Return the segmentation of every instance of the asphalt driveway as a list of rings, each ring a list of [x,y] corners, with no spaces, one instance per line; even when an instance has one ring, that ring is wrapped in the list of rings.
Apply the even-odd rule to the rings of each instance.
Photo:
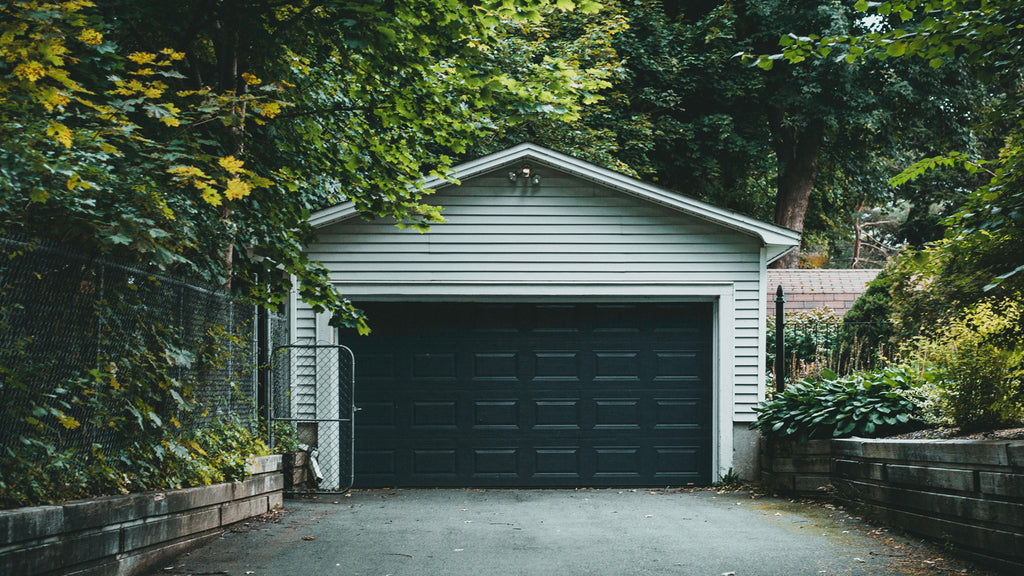
[[[402,576],[571,575],[621,576],[634,574],[723,575],[745,576],[983,574],[979,571],[953,560],[936,549],[904,538],[897,538],[838,509],[820,504],[803,504],[775,498],[754,498],[747,492],[609,489],[591,490],[450,490],[382,490],[356,491],[344,496],[322,496],[317,500],[285,500],[285,511],[235,528],[209,544],[155,570],[152,574]]]

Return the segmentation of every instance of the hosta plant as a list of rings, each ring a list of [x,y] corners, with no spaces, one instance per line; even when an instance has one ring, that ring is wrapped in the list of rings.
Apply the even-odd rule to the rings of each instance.
[[[920,413],[916,400],[917,388],[912,372],[907,368],[898,366],[867,372],[861,372],[842,377],[829,370],[824,370],[819,378],[802,380],[775,394],[755,408],[759,418],[751,426],[770,436],[793,438],[800,442],[815,439],[855,436],[880,436],[900,429],[918,426],[921,422]]]

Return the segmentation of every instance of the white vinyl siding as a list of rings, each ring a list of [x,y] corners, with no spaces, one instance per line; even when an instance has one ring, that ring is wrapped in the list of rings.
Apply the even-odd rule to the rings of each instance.
[[[534,165],[543,178],[539,187],[510,183],[505,168],[463,181],[461,185],[444,187],[426,200],[442,207],[447,223],[435,225],[429,233],[398,229],[392,222],[351,218],[320,228],[317,243],[308,248],[309,256],[325,265],[341,293],[372,294],[372,287],[401,284],[461,285],[500,284],[529,286],[531,294],[543,293],[543,285],[580,285],[579,297],[588,298],[587,285],[607,283],[694,285],[730,285],[735,308],[733,339],[726,344],[733,348],[733,419],[749,421],[758,398],[763,362],[759,359],[762,304],[762,242],[757,237],[572,176]],[[300,306],[297,336],[301,339],[315,335],[313,314]],[[680,300],[692,296],[682,291]]]

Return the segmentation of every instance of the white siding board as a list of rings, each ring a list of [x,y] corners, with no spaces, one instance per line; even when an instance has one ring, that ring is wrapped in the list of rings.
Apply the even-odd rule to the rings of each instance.
[[[347,288],[388,284],[503,283],[520,284],[629,282],[633,283],[732,284],[734,291],[732,412],[737,419],[749,420],[759,392],[759,316],[761,308],[761,243],[759,239],[586,181],[538,167],[543,178],[540,187],[513,186],[502,171],[465,180],[461,186],[443,188],[424,201],[443,207],[446,223],[434,225],[429,233],[397,229],[391,222],[350,219],[321,228],[318,243],[309,247],[310,258],[323,262],[343,295]],[[298,339],[314,336],[313,318],[307,309],[298,314]]]

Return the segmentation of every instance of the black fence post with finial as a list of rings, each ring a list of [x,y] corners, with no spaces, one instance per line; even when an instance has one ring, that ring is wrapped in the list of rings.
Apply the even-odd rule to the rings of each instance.
[[[778,286],[774,300],[775,304],[775,364],[774,368],[775,378],[775,388],[778,393],[785,389],[785,373],[784,375],[785,359],[784,328],[785,320],[784,316],[786,299],[784,290],[781,284]]]

